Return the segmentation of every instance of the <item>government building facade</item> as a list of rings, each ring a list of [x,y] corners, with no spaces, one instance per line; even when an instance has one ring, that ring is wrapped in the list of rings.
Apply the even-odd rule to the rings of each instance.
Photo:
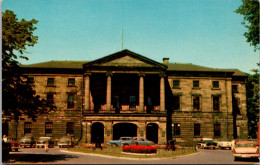
[[[3,121],[7,129],[6,134],[13,136],[18,140],[25,135],[30,135],[37,139],[42,136],[52,136],[57,143],[59,138],[68,134],[73,135],[78,144],[91,143],[98,137],[105,143],[123,136],[133,136],[144,137],[158,144],[165,144],[167,140],[174,138],[181,143],[191,143],[204,137],[216,139],[225,138],[233,139],[235,133],[240,138],[247,138],[248,132],[246,110],[246,93],[245,82],[247,75],[236,69],[216,69],[189,64],[170,63],[168,58],[164,58],[162,63],[158,62],[128,50],[124,50],[93,61],[53,61],[21,66],[23,72],[28,78],[37,95],[58,107],[53,112],[47,115],[39,115],[35,122],[23,115],[18,122],[10,120]],[[239,111],[235,117],[232,112],[236,107]]]

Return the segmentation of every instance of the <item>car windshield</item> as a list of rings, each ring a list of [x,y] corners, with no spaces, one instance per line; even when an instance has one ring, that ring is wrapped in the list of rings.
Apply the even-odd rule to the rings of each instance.
[[[58,141],[62,142],[65,142],[70,141],[70,138],[68,137],[63,137]]]
[[[213,140],[203,140],[206,142],[213,142]]]
[[[236,147],[255,147],[255,145],[253,144],[236,144]]]
[[[121,138],[121,140],[130,140],[132,138]]]
[[[31,140],[31,138],[29,137],[24,137],[20,140]]]
[[[49,138],[47,137],[41,137],[40,136],[39,141],[49,141]]]
[[[230,141],[232,140],[226,139],[219,139],[219,141]]]
[[[14,138],[7,138],[7,142],[14,142],[15,141]]]

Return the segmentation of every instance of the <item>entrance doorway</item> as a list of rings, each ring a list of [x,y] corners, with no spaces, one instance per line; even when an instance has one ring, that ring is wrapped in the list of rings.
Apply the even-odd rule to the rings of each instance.
[[[98,136],[100,140],[103,144],[104,140],[104,125],[102,123],[98,122],[94,123],[93,122],[91,129],[91,143],[95,143],[97,138]]]
[[[147,123],[146,130],[146,136],[147,140],[153,141],[154,143],[158,143],[158,125],[155,123],[149,123],[148,125]]]
[[[121,137],[125,136],[132,137],[137,136],[137,126],[135,124],[129,123],[117,123],[119,124],[115,124],[113,127],[113,140],[117,140]]]

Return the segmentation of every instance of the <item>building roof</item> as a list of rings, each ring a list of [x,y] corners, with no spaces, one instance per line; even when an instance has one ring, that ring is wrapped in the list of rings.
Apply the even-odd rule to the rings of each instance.
[[[168,63],[164,65],[167,65],[168,67],[167,71],[184,71],[211,72],[234,72],[233,76],[247,76],[246,74],[237,69],[218,69],[201,66],[188,63],[187,64],[181,63]],[[28,68],[52,68],[71,69],[82,69],[84,64],[88,63],[90,61],[50,61],[46,62],[40,63],[25,65],[21,65],[21,67]]]
[[[82,69],[83,64],[87,63],[88,62],[90,61],[49,61],[47,62],[40,63],[25,65],[21,65],[21,67],[28,68],[53,68],[70,69]]]
[[[160,63],[150,59],[146,57],[128,50],[123,50],[119,52],[117,52],[112,54],[96,60],[92,61],[50,61],[46,62],[27,65],[21,65],[21,67],[31,69],[29,68],[50,69],[74,69],[83,70],[83,67],[87,66],[91,67],[92,66],[101,66],[105,64],[112,66],[116,64],[117,67],[120,61],[120,65],[125,67],[132,66],[140,66],[144,65],[146,66],[148,64],[154,67],[157,66],[161,68],[168,69],[166,70],[170,72],[173,71],[200,72],[218,72],[223,73],[228,72],[232,74],[233,72],[233,76],[243,76],[241,77],[247,76],[246,74],[242,72],[237,69],[220,69],[212,68],[196,65],[189,63]],[[128,65],[132,63],[136,65]],[[127,56],[130,58],[122,58],[125,57]]]

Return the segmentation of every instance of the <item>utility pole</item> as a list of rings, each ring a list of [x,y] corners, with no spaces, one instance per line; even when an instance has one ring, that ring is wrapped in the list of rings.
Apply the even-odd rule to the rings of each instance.
[[[123,49],[123,27],[122,29],[122,51]]]

